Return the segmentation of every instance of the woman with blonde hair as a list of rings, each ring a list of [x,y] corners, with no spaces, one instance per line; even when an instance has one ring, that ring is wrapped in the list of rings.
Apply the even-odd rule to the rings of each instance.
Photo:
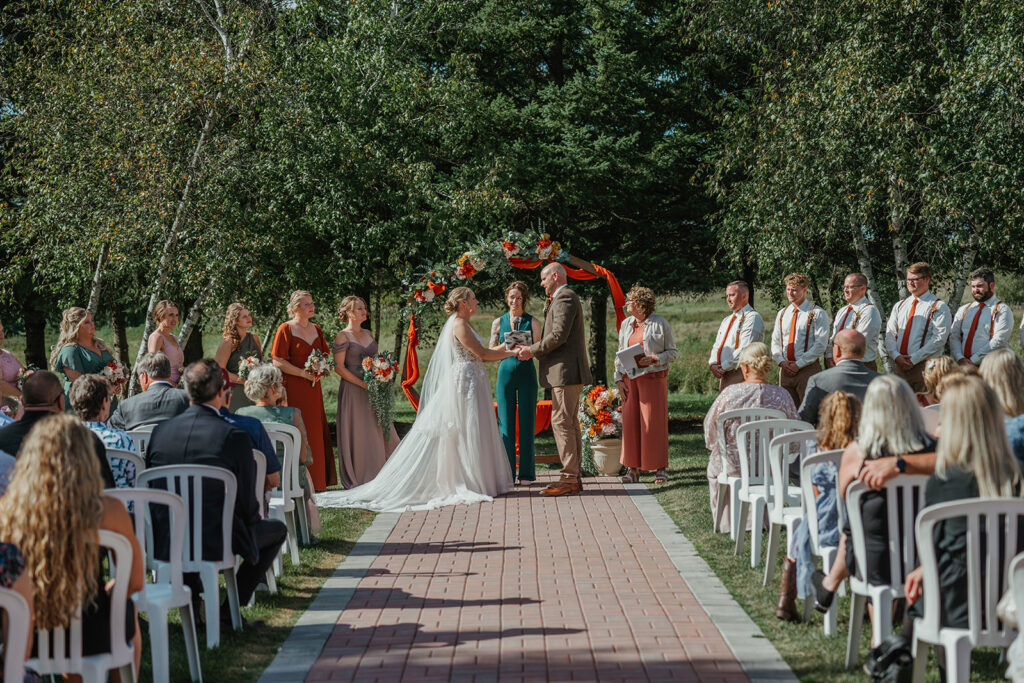
[[[215,359],[219,365],[227,371],[229,379],[235,388],[231,395],[230,411],[235,412],[245,406],[251,406],[252,402],[242,388],[245,382],[238,374],[240,364],[243,359],[254,357],[262,363],[262,348],[256,336],[249,331],[253,324],[251,312],[243,303],[231,303],[227,308],[222,331],[222,339],[215,354]]]
[[[501,360],[515,355],[513,351],[488,349],[468,321],[478,307],[474,293],[466,287],[457,287],[450,294],[444,308],[450,315],[440,333],[423,381],[419,409],[412,427],[372,481],[352,489],[318,494],[317,504],[327,507],[356,507],[382,511],[424,510],[444,506],[488,501],[513,489],[512,474],[497,426],[488,375],[484,362]]]
[[[387,459],[397,446],[399,441],[394,425],[388,425],[386,437],[379,425],[377,415],[372,408],[363,375],[362,359],[378,355],[378,345],[370,331],[362,326],[368,317],[367,303],[359,296],[347,296],[341,301],[337,319],[346,326],[337,334],[332,347],[336,364],[335,371],[342,380],[339,386],[336,417],[339,477],[342,484],[347,490],[368,482],[378,474]]]
[[[941,382],[943,378],[957,371],[958,366],[950,356],[943,355],[926,360],[922,376],[926,391],[915,394],[921,407],[938,404],[941,399]]]
[[[175,303],[169,300],[161,300],[155,306],[153,312],[153,320],[157,327],[150,335],[147,341],[147,349],[149,353],[161,352],[168,357],[171,365],[170,383],[177,385],[184,370],[184,354],[177,338],[173,332],[179,321],[179,310]]]
[[[715,513],[717,505],[717,478],[722,470],[724,457],[727,474],[731,476],[740,476],[740,467],[736,431],[741,424],[736,420],[728,421],[724,426],[724,439],[720,439],[718,428],[718,418],[724,411],[747,408],[766,408],[782,410],[789,419],[799,419],[797,409],[789,392],[780,386],[768,383],[766,379],[774,364],[769,347],[761,342],[750,343],[740,351],[738,361],[744,382],[724,387],[704,418],[705,443],[710,453],[707,469],[711,510]],[[718,528],[719,532],[728,532],[731,512],[727,503]],[[725,442],[725,453],[720,453],[720,440]]]
[[[320,378],[305,368],[310,355],[315,351],[326,357],[330,357],[330,351],[321,328],[311,321],[316,312],[312,296],[307,290],[296,290],[291,294],[287,308],[290,319],[279,326],[276,332],[271,352],[272,363],[284,374],[284,383],[290,405],[301,412],[303,421],[306,426],[313,457],[313,464],[310,471],[315,491],[321,491],[337,483],[333,446],[331,442],[323,400]]]
[[[18,377],[24,369],[24,367],[14,354],[3,348],[5,337],[5,332],[2,322],[0,322],[0,395],[16,397],[20,399],[21,392],[18,386]]]
[[[132,549],[132,568],[130,576],[118,578],[129,582],[129,596],[144,587],[144,561],[134,533],[131,518],[121,502],[103,495],[103,483],[90,431],[73,416],[56,415],[41,421],[33,428],[23,445],[7,492],[0,500],[0,537],[16,545],[23,551],[34,586],[34,616],[36,628],[43,630],[68,626],[78,609],[82,609],[82,648],[86,656],[110,651],[110,601],[102,574],[98,531],[102,529],[119,533],[130,542]],[[136,670],[141,659],[141,637],[133,605],[129,599],[126,617],[127,639],[133,643]]]
[[[1011,419],[1024,414],[1024,363],[1016,353],[1007,348],[999,348],[984,357],[979,367],[979,371],[982,378],[993,390],[998,398],[1003,412],[1006,419]]]
[[[92,316],[86,309],[79,307],[72,307],[62,312],[58,341],[52,348],[50,361],[55,373],[62,377],[67,410],[70,410],[69,391],[73,382],[84,374],[102,374],[108,363],[114,363],[114,358],[102,340],[95,335],[95,324]],[[112,395],[111,410],[116,407],[117,398]]]

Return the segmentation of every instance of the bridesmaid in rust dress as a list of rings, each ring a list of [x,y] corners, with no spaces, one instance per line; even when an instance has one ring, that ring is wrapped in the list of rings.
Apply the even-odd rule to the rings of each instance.
[[[363,376],[362,359],[378,354],[378,347],[369,330],[363,329],[362,324],[367,318],[366,302],[357,296],[349,296],[342,300],[338,315],[339,319],[346,327],[337,335],[332,349],[336,363],[335,370],[342,379],[338,390],[337,427],[339,474],[342,485],[347,489],[369,482],[375,477],[399,442],[395,427],[390,424],[387,441],[379,427],[377,416],[370,404]]]
[[[272,363],[283,373],[289,405],[300,410],[306,429],[313,457],[313,463],[309,470],[316,491],[320,492],[337,483],[333,448],[330,439],[320,380],[303,368],[311,352],[315,349],[327,356],[330,352],[320,327],[310,321],[316,311],[310,292],[298,290],[291,295],[287,310],[292,317],[277,329],[271,352]]]

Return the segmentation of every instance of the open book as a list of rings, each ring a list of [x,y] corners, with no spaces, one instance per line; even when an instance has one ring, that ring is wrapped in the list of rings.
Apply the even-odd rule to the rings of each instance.
[[[636,344],[617,352],[616,357],[619,363],[619,366],[623,374],[632,377],[641,369],[637,364],[637,360],[643,357],[645,353],[641,344]]]

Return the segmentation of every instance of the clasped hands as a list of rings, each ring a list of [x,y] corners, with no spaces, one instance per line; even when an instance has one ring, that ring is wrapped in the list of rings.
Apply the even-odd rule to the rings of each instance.
[[[528,346],[523,344],[517,344],[508,349],[519,361],[526,361],[532,359],[533,355]]]

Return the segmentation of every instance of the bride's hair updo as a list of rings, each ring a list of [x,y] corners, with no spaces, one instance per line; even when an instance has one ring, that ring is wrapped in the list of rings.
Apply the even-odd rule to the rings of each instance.
[[[456,288],[451,291],[445,303],[444,309],[449,315],[454,314],[458,311],[459,305],[462,301],[467,300],[473,293],[470,288],[462,286]]]

